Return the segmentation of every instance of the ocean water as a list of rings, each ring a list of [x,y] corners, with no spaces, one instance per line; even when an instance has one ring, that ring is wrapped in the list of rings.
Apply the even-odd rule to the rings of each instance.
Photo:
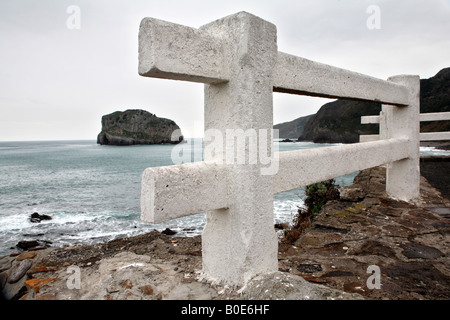
[[[0,142],[0,256],[16,251],[15,245],[22,240],[40,240],[53,242],[51,247],[102,242],[116,238],[136,235],[155,230],[163,231],[166,227],[177,231],[179,236],[193,236],[201,233],[205,223],[205,215],[201,213],[160,224],[149,224],[141,221],[139,204],[141,175],[145,168],[172,164],[171,155],[174,145],[157,145],[118,147],[97,145],[95,141],[40,141],[38,142]],[[304,189],[300,188],[274,195],[274,222],[290,222],[299,207],[303,206]],[[280,143],[276,141],[274,146],[281,151],[328,146],[306,142],[288,143]],[[201,160],[202,148],[201,139],[187,140],[192,152],[192,159]],[[31,223],[29,217],[34,212],[50,215],[53,219],[39,223]],[[337,178],[337,183],[341,185],[351,184],[356,173]],[[432,148],[428,148],[427,154],[441,154]]]

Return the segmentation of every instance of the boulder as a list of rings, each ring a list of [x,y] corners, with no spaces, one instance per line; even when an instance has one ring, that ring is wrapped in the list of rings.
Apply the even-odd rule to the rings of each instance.
[[[143,110],[133,109],[132,110],[118,111],[110,114],[102,116],[102,129],[97,138],[97,143],[103,145],[116,145],[121,146],[143,144],[177,144],[184,140],[179,127],[173,120],[158,117],[151,113]]]
[[[25,241],[19,241],[17,245],[15,246],[17,247],[24,250],[27,250],[31,248],[37,247],[41,244],[38,241],[34,240],[29,241],[23,240]]]
[[[30,268],[32,264],[32,260],[27,259],[22,261],[15,266],[11,271],[8,278],[8,283],[14,283],[21,279]]]
[[[30,221],[34,223],[39,223],[43,220],[51,220],[52,218],[51,216],[43,214],[42,215],[37,212],[34,212],[30,217]]]
[[[177,233],[178,232],[170,229],[171,228],[167,228],[161,232],[162,234],[169,235],[173,235]]]
[[[360,201],[364,199],[366,193],[360,188],[351,186],[349,187],[343,187],[339,189],[340,197],[341,200],[345,201],[356,202]]]

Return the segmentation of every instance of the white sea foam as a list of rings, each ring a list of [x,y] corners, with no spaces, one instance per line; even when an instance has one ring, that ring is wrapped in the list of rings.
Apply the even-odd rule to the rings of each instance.
[[[434,147],[420,147],[420,155],[423,156],[450,156],[450,150],[445,150],[437,149]]]

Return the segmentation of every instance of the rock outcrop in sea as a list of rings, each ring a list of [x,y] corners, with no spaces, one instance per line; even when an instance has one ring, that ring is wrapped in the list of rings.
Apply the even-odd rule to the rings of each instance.
[[[103,145],[125,145],[148,144],[176,144],[183,141],[183,137],[179,126],[172,120],[164,118],[160,118],[153,114],[144,110],[134,109],[123,111],[117,111],[113,113],[102,116],[102,129],[97,138],[97,143]]]

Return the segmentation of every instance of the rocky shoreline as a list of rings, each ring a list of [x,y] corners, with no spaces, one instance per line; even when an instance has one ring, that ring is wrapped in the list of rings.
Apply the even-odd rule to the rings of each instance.
[[[14,300],[136,300],[140,299],[163,300],[291,299],[295,300],[308,299],[386,299],[449,300],[450,294],[449,232],[450,201],[438,191],[423,177],[421,183],[421,200],[413,204],[389,199],[385,193],[385,176],[383,167],[363,171],[357,176],[353,185],[340,189],[340,199],[328,202],[309,228],[294,244],[279,244],[279,272],[253,278],[245,288],[231,288],[206,279],[201,272],[201,236],[188,238],[169,236],[156,231],[130,238],[117,239],[106,243],[91,245],[80,245],[56,249],[46,249],[25,251],[0,258],[0,288],[3,299]],[[379,266],[381,289],[368,288],[368,266]]]

